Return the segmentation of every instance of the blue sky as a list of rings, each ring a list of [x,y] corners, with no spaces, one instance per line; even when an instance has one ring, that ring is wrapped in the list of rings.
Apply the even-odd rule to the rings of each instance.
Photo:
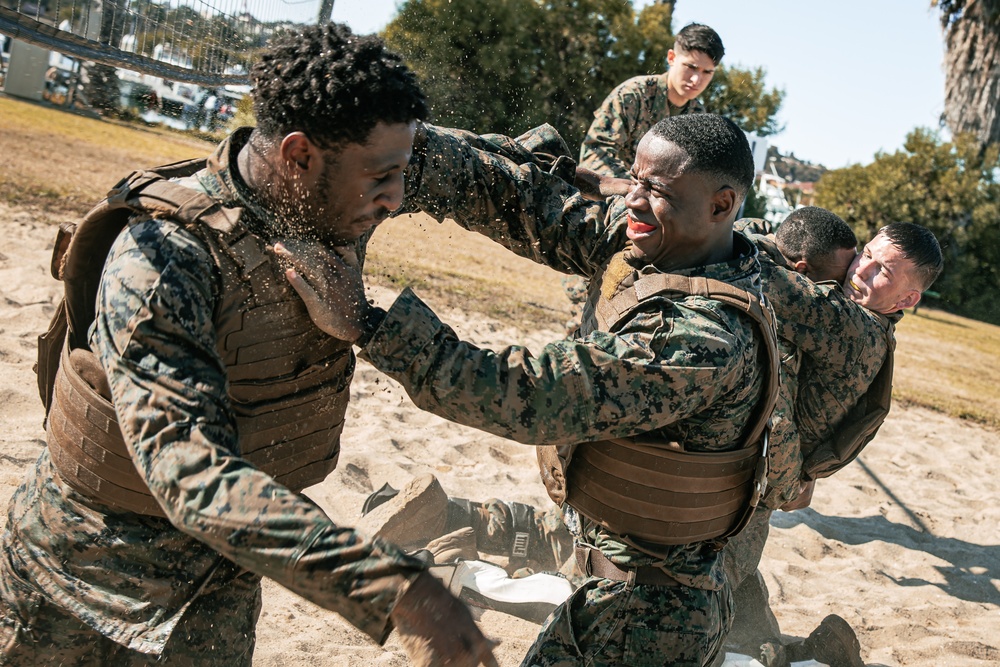
[[[727,49],[724,64],[765,68],[767,86],[785,89],[786,96],[778,117],[785,131],[768,139],[784,153],[793,153],[799,158],[837,168],[856,163],[869,164],[877,151],[892,152],[901,148],[907,134],[918,126],[937,130],[944,105],[943,40],[936,11],[927,0],[841,0],[834,2],[775,0],[677,0],[674,17],[674,31],[693,21],[708,24],[719,32]],[[357,33],[380,31],[395,15],[397,0],[335,0],[332,19],[349,24]]]

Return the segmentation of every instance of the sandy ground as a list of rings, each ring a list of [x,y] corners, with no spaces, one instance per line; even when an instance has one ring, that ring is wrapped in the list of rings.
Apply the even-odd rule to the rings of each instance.
[[[878,437],[854,465],[819,485],[812,508],[794,513],[775,513],[763,568],[784,633],[805,637],[827,613],[839,613],[856,628],[868,664],[932,667],[1000,664],[1000,475],[1000,435],[923,409],[894,408]],[[432,471],[451,495],[475,499],[491,496],[538,504],[546,502],[530,448],[450,424],[414,408],[399,387],[362,362],[357,372],[339,469],[324,482],[306,491],[335,519],[350,524],[357,518],[365,496],[386,481],[399,488],[415,474]],[[37,335],[45,330],[61,288],[48,274],[53,227],[33,220],[27,212],[0,205],[5,234],[0,250],[0,508],[4,506],[44,444],[41,408],[32,371]],[[406,660],[395,637],[380,648],[334,614],[321,609],[274,584],[265,581],[264,612],[259,626],[255,664],[265,667],[406,665]],[[555,331],[524,332],[457,312],[442,312],[442,317],[468,338],[489,347],[518,341],[536,349],[559,334]],[[485,633],[503,642],[497,652],[501,666],[517,665],[539,626],[501,613],[475,611]]]

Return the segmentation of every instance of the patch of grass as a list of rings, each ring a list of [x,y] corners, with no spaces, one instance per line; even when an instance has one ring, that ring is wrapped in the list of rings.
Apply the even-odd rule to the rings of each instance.
[[[971,420],[1000,430],[1000,391],[997,387],[1000,376],[1000,327],[952,315],[943,311],[922,308],[916,313],[908,313],[897,328],[897,344],[893,396],[897,400],[939,410],[951,416]]]
[[[149,167],[208,154],[214,144],[157,128],[93,118],[46,104],[29,102],[0,95],[0,150],[6,167],[0,175],[0,197],[13,204],[64,212],[84,212],[122,178],[137,168]]]

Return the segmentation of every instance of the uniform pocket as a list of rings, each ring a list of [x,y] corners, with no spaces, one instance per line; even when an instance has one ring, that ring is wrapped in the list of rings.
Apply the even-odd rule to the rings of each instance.
[[[701,633],[677,630],[667,631],[646,628],[641,626],[631,625],[627,627],[624,656],[624,664],[634,667],[663,667],[667,665],[675,667],[701,667],[709,651],[708,637]]]

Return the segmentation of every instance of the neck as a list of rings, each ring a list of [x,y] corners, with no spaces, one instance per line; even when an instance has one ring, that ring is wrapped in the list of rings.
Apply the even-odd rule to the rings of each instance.
[[[239,174],[250,190],[256,200],[270,206],[276,205],[281,197],[283,179],[279,177],[280,171],[272,162],[272,153],[269,149],[269,140],[261,136],[255,131],[240,151],[237,157],[237,167]]]
[[[662,256],[651,262],[658,270],[668,273],[728,262],[734,258],[734,244],[732,232],[725,238],[715,239],[711,242],[685,246],[675,246]]]
[[[689,100],[678,93],[673,89],[671,87],[668,91],[668,99],[671,104],[676,107],[683,107],[691,100]]]

